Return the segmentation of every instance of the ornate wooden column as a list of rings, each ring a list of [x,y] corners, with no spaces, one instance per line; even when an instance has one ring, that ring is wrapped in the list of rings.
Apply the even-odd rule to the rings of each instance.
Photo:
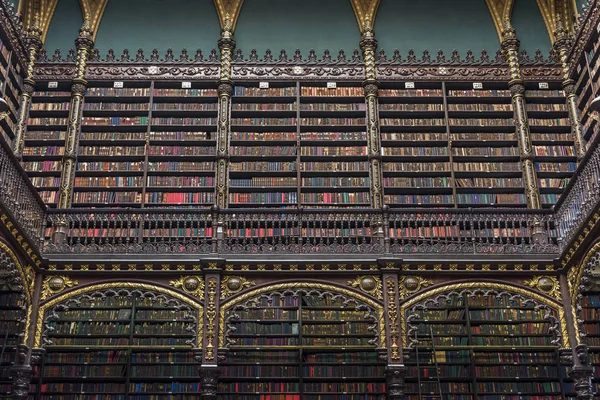
[[[572,41],[568,33],[564,27],[561,20],[557,20],[557,28],[553,35],[555,35],[554,50],[559,57],[563,72],[563,79],[562,86],[566,96],[566,104],[568,109],[573,139],[575,146],[577,158],[579,162],[585,155],[586,149],[580,120],[577,107],[578,97],[575,92],[575,81],[569,77],[569,72],[570,64],[568,60],[569,51],[572,46]]]
[[[79,36],[75,42],[77,50],[77,55],[74,76],[72,80],[71,95],[68,124],[65,139],[64,153],[62,161],[62,167],[57,208],[70,208],[72,204],[73,190],[79,143],[79,134],[82,116],[83,100],[87,87],[88,83],[85,79],[85,71],[89,55],[93,48],[93,33],[90,27],[89,19],[86,17],[82,26],[79,31]],[[66,236],[66,221],[58,221],[54,234],[54,241],[58,243],[62,242]]]
[[[216,170],[216,184],[215,205],[220,208],[226,208],[228,204],[228,176],[229,154],[230,129],[231,97],[233,93],[233,84],[231,80],[231,65],[232,53],[235,48],[235,42],[233,39],[233,29],[231,20],[228,15],[225,21],[218,44],[221,54],[221,59],[220,76],[218,90],[219,101],[218,108],[218,112]]]
[[[205,313],[204,311],[203,346],[202,361],[199,371],[201,382],[201,399],[213,400],[217,400],[217,392],[219,372],[218,367],[218,359],[217,355],[218,351],[219,323],[221,273],[222,269],[219,260],[210,260],[203,265],[205,287],[204,291]]]
[[[572,366],[568,376],[573,380],[577,398],[579,400],[593,400],[593,386],[591,380],[594,374],[594,369],[590,362],[588,351],[588,345],[580,343],[579,333],[576,328],[577,321],[573,312],[571,296],[566,275],[564,273],[560,275],[560,287],[563,306],[565,313],[566,324],[569,341],[571,345],[571,353]]]
[[[378,109],[378,95],[379,83],[376,78],[375,52],[377,47],[377,43],[370,20],[366,19],[363,30],[362,29],[360,45],[363,55],[365,66],[365,79],[363,83],[366,107],[367,152],[369,160],[370,185],[371,207],[380,209],[383,205],[382,177],[381,162],[381,144]]]
[[[402,337],[403,336],[401,323],[402,319],[400,313],[398,285],[398,274],[395,268],[395,262],[385,263],[385,267],[381,269],[383,274],[384,309],[387,345],[387,351],[386,381],[387,399],[392,400],[402,400],[406,397],[404,393],[405,385],[406,367],[403,362]]]
[[[537,177],[533,161],[533,148],[531,142],[528,120],[524,95],[525,91],[525,87],[521,75],[518,55],[520,43],[516,36],[516,32],[512,27],[509,20],[505,19],[502,34],[502,41],[501,45],[510,68],[511,79],[509,83],[509,87],[511,91],[516,130],[520,151],[520,155],[524,178],[525,188],[528,208],[535,209],[541,208],[540,198]]]
[[[36,14],[31,27],[27,31],[26,44],[28,51],[28,62],[23,83],[23,90],[20,101],[18,119],[13,147],[13,151],[17,159],[21,162],[24,143],[24,137],[31,104],[32,94],[33,94],[35,82],[33,78],[34,72],[34,65],[38,58],[43,45],[41,37],[42,33],[39,22],[39,18]]]

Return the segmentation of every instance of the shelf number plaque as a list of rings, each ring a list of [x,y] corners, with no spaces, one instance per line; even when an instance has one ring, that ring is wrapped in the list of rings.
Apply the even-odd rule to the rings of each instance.
[[[483,84],[480,82],[474,82],[473,85],[473,89],[483,89]]]
[[[269,82],[259,82],[259,88],[262,89],[268,89],[269,87]]]
[[[405,82],[405,88],[408,89],[414,89],[415,87],[415,83],[413,82]]]
[[[123,87],[123,82],[121,81],[116,81],[113,83],[113,87],[116,88],[123,88],[124,86]]]
[[[547,82],[539,82],[539,89],[549,89],[549,86]]]
[[[185,89],[187,89],[191,88],[191,82],[187,81],[183,81],[185,82],[182,82],[181,87]]]
[[[48,87],[49,89],[53,89],[58,87],[58,82],[56,81],[50,81],[52,82],[48,82]]]
[[[337,88],[337,83],[335,82],[327,82],[327,88],[328,88],[332,89]]]

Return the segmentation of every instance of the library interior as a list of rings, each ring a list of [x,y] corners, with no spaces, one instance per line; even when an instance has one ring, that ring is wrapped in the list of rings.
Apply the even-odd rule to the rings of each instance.
[[[0,0],[0,400],[600,400],[600,27],[600,0]]]

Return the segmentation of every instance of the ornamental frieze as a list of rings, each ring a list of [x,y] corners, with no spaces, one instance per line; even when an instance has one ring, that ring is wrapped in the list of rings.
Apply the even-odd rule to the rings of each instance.
[[[93,80],[100,80],[104,79],[111,80],[117,79],[130,80],[152,79],[161,80],[194,79],[194,80],[209,79],[213,80],[219,77],[219,65],[215,64],[203,66],[181,65],[149,65],[115,64],[111,65],[101,64],[89,64],[86,73],[86,79]]]
[[[461,66],[457,67],[449,66],[430,66],[432,67],[399,65],[397,66],[377,66],[377,75],[379,79],[396,79],[403,80],[408,79],[415,80],[440,81],[438,80],[451,81],[455,81],[475,79],[485,81],[505,81],[510,79],[508,66],[504,67],[492,66],[488,67],[482,66],[467,67]]]
[[[232,67],[232,80],[276,79],[320,80],[332,79],[345,80],[364,80],[365,76],[364,66],[355,66],[297,65],[256,65],[238,66],[234,64]]]

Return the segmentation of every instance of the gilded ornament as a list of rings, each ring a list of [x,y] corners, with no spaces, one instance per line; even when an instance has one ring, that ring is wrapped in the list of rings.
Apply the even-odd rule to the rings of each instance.
[[[180,276],[180,279],[170,281],[168,285],[181,289],[188,294],[198,298],[202,298],[204,290],[204,282],[202,278],[197,276]]]
[[[363,276],[358,276],[353,280],[347,281],[347,284],[352,287],[357,288],[366,293],[380,300],[383,300],[382,287],[382,283],[381,279],[377,276],[371,276],[361,275]]]
[[[248,280],[244,277],[238,276],[224,276],[221,281],[221,289],[220,298],[225,299],[246,289],[256,285],[255,281]]]
[[[396,296],[395,289],[395,283],[394,278],[389,277],[386,281],[388,300],[388,312],[387,312],[390,334],[391,343],[390,344],[391,356],[392,360],[400,360],[400,345],[401,339],[399,339],[399,322],[398,324],[399,316],[395,300]]]
[[[42,284],[41,300],[45,300],[47,298],[55,295],[59,293],[68,288],[78,285],[78,280],[72,280],[66,276],[47,276],[44,280]]]
[[[529,287],[534,288],[558,300],[558,301],[562,301],[560,290],[560,284],[557,278],[553,276],[535,276],[529,280],[524,280],[524,284]]]
[[[206,343],[205,356],[206,360],[211,361],[215,360],[216,336],[216,322],[217,312],[216,305],[217,283],[217,278],[209,278],[207,281],[207,303],[205,315],[206,321]]]
[[[404,299],[409,296],[417,292],[423,288],[433,285],[433,281],[423,278],[419,276],[401,276],[399,279],[399,288],[400,286],[399,295],[399,299]]]

